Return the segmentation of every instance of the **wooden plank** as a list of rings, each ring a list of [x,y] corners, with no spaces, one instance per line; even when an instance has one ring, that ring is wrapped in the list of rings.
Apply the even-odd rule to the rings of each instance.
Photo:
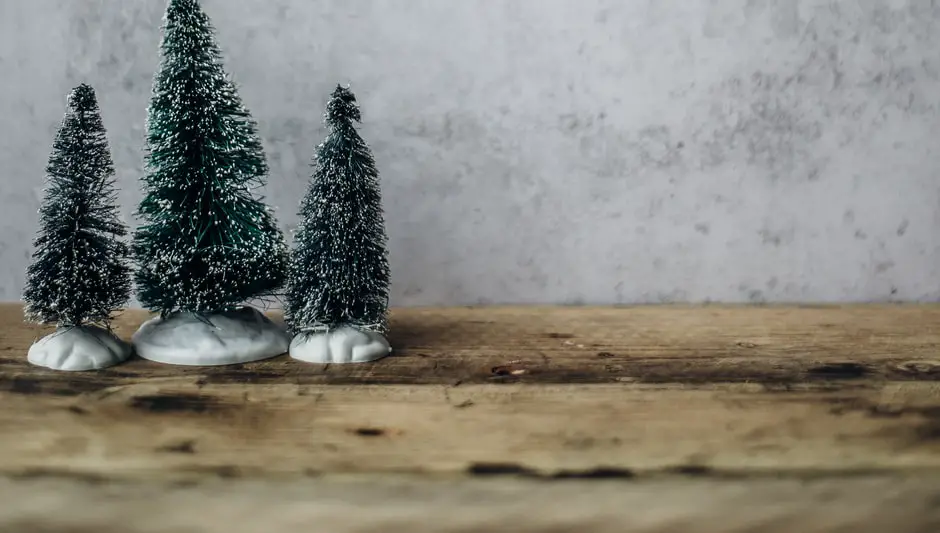
[[[834,383],[870,384],[888,380],[939,381],[940,373],[940,305],[781,306],[661,306],[610,308],[568,307],[518,307],[394,309],[390,336],[396,355],[368,365],[314,365],[297,362],[285,356],[252,364],[212,368],[172,367],[136,359],[117,367],[97,372],[69,374],[29,367],[24,358],[31,341],[49,330],[22,324],[20,306],[0,304],[0,390],[73,395],[146,379],[187,377],[202,384],[420,384],[553,383],[760,383],[771,389],[785,389],[796,384],[815,383],[826,388]],[[127,311],[116,323],[116,331],[127,339],[148,315],[139,310]]]
[[[394,310],[392,324],[396,355],[371,365],[309,365],[283,357],[248,365],[212,368],[171,367],[138,360],[99,372],[61,373],[30,367],[24,359],[31,340],[49,330],[21,324],[18,305],[0,305],[0,508],[0,531],[293,531],[311,524],[328,531],[572,531],[709,532],[938,531],[940,511],[940,307],[931,305],[788,307],[470,308]],[[128,311],[115,326],[126,339],[147,316],[142,311]]]
[[[205,368],[173,367],[137,360],[101,372],[67,373],[39,370],[25,363],[26,346],[42,329],[19,326],[17,306],[5,306],[0,370],[0,473],[19,475],[48,471],[131,479],[293,475],[345,472],[491,473],[549,477],[640,476],[665,472],[704,472],[722,475],[852,473],[871,471],[909,472],[940,467],[940,386],[937,381],[940,306],[577,308],[408,309],[395,311],[393,323],[399,355],[372,365],[308,365],[284,357],[241,367]],[[127,337],[146,316],[140,311],[127,313],[116,326]],[[564,378],[578,384],[555,384]]]
[[[846,479],[764,479],[734,480],[676,479],[590,482],[579,480],[551,483],[520,479],[429,480],[425,478],[371,477],[359,478],[322,478],[291,481],[223,480],[188,486],[153,484],[94,484],[70,479],[0,480],[0,532],[127,533],[281,533],[301,531],[327,531],[333,533],[465,533],[481,531],[496,533],[717,533],[934,533],[940,530],[940,484],[932,477],[859,476]]]
[[[0,474],[27,476],[62,473],[109,479],[188,480],[221,477],[291,477],[338,473],[399,473],[501,475],[547,478],[642,477],[674,473],[741,476],[772,474],[809,477],[832,474],[940,472],[940,388],[934,383],[886,383],[878,386],[821,391],[813,389],[770,392],[760,385],[732,384],[690,387],[670,385],[465,385],[455,386],[196,385],[187,377],[153,379],[72,397],[0,393]]]

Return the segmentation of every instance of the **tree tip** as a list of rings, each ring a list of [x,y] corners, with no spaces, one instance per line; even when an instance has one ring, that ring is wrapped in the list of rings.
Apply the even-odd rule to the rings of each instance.
[[[340,84],[337,85],[331,96],[333,98],[340,99],[346,102],[355,102],[355,96],[352,92],[348,86],[344,87]]]
[[[170,20],[177,20],[195,15],[198,16],[202,14],[202,8],[200,2],[197,0],[168,0],[166,10],[165,17]]]
[[[199,5],[198,0],[168,0],[167,4],[169,8],[170,7],[184,5]]]
[[[74,88],[69,95],[69,105],[76,108],[82,108],[93,107],[97,105],[95,90],[91,86],[86,83],[82,83]]]
[[[344,120],[351,120],[356,121],[360,120],[360,114],[355,96],[349,88],[338,84],[333,92],[329,103],[328,103],[326,116],[328,122],[338,122]]]

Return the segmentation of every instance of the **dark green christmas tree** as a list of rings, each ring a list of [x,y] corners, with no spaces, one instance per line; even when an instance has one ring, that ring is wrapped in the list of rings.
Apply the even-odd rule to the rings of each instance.
[[[381,332],[387,328],[389,270],[379,177],[371,151],[355,129],[361,117],[355,96],[346,88],[337,86],[324,114],[329,136],[317,148],[312,179],[300,209],[300,220],[291,257],[284,318],[294,332],[325,330],[346,325]]]
[[[249,300],[272,294],[285,283],[287,251],[285,242],[273,216],[254,189],[265,185],[268,168],[256,125],[237,93],[236,85],[226,76],[212,25],[197,0],[170,0],[164,19],[161,68],[155,78],[148,119],[145,195],[137,211],[143,222],[134,235],[133,252],[139,267],[136,276],[138,298],[144,307],[161,312],[162,317],[179,310],[203,314],[228,311]]]
[[[114,168],[95,93],[92,87],[82,84],[70,92],[67,111],[54,141],[53,150],[46,169],[47,181],[40,211],[40,228],[36,240],[23,296],[27,320],[45,324],[54,323],[62,327],[82,326],[87,323],[107,325],[113,312],[129,299],[131,284],[128,246],[122,239],[127,233],[127,227],[120,221],[113,181]]]

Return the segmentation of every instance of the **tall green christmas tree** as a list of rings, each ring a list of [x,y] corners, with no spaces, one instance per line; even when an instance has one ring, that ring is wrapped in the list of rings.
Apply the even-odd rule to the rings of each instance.
[[[95,93],[92,87],[82,84],[70,92],[67,112],[58,131],[46,170],[47,182],[40,210],[40,229],[35,240],[32,261],[27,270],[27,279],[23,297],[27,319],[44,324],[55,324],[61,327],[76,327],[88,324],[108,324],[113,312],[129,299],[131,285],[128,246],[122,239],[128,230],[119,217],[113,180],[114,168]]]
[[[294,332],[326,331],[343,325],[381,333],[386,329],[390,271],[387,256],[385,230],[378,173],[371,151],[355,128],[361,117],[354,93],[339,85],[332,94],[325,114],[328,136],[317,148],[312,179],[300,209],[300,220],[291,257],[284,318]]]
[[[268,169],[256,125],[240,98],[234,83],[226,76],[212,26],[197,0],[169,0],[164,20],[161,67],[155,78],[148,115],[146,192],[137,212],[143,221],[134,236],[132,249],[139,267],[136,276],[138,299],[145,308],[161,311],[161,317],[180,311],[204,314],[231,311],[243,302],[275,293],[286,279],[287,244],[271,213],[254,190],[265,183]]]

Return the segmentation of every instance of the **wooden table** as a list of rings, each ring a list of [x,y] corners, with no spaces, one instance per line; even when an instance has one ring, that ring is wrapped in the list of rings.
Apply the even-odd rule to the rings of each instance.
[[[367,365],[310,365],[282,357],[252,364],[206,368],[172,367],[139,360],[99,372],[61,373],[28,366],[25,356],[29,344],[47,330],[23,324],[18,305],[0,307],[0,531],[94,533],[307,531],[344,532],[658,532],[865,533],[940,532],[940,305],[704,307],[520,307],[395,309],[392,320],[393,357]],[[126,339],[148,315],[130,310],[116,322],[117,332]]]

